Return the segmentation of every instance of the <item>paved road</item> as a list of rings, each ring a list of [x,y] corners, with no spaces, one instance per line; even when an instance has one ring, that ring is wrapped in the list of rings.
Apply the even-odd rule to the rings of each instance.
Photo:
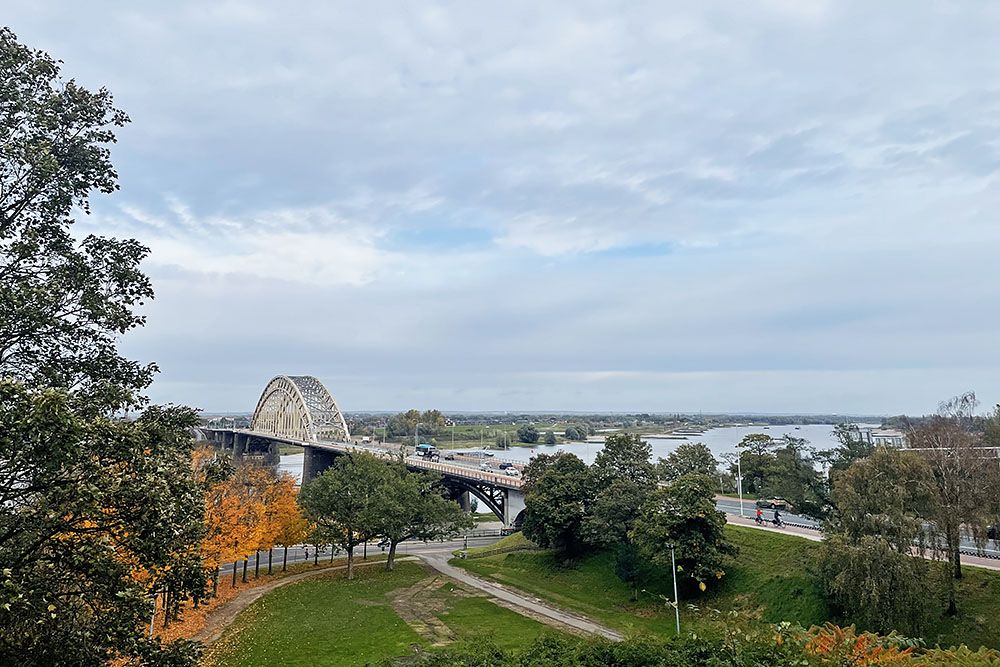
[[[962,540],[963,563],[969,557],[984,562],[996,562],[991,559],[1000,559],[1000,546],[995,542],[990,542],[981,552],[976,546],[973,540],[966,535]],[[818,534],[821,529],[820,523],[810,517],[779,511],[783,521],[789,524],[788,528],[806,529],[794,531],[804,535],[811,532]],[[740,504],[738,500],[725,497],[716,497],[716,507],[730,516],[740,517]],[[756,508],[754,501],[744,499],[743,516],[748,519],[748,524],[756,527],[753,519]],[[769,522],[773,516],[773,510],[764,509],[764,519]]]
[[[438,545],[449,553],[466,545],[465,538],[443,542],[422,543],[424,542],[402,542],[397,548],[397,556],[422,551],[422,547],[432,548]],[[288,564],[314,560],[315,551],[312,545],[299,545],[288,549]],[[501,538],[499,534],[484,536],[470,536],[467,543],[470,547],[490,544]],[[283,562],[283,548],[274,548],[272,558],[272,567],[276,570],[280,570]],[[383,555],[385,551],[375,542],[369,542],[367,552],[370,557]],[[322,562],[331,560],[331,549],[321,547],[317,561]],[[268,551],[263,551],[259,554],[261,572],[266,572],[268,557]],[[225,563],[220,569],[220,580],[224,574],[232,572],[233,563]],[[364,547],[360,545],[356,548],[355,557],[357,562],[363,562]],[[255,565],[254,558],[250,557],[247,568],[248,576],[253,575]],[[345,557],[345,552],[333,552],[334,558]],[[237,567],[238,571],[242,572],[242,560]]]

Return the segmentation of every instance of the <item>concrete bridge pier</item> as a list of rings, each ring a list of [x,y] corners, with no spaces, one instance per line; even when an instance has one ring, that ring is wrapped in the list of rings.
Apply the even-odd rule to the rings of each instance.
[[[468,512],[472,511],[471,499],[471,495],[469,491],[464,491],[459,493],[455,499],[463,511]]]
[[[504,525],[508,528],[520,528],[520,525],[523,520],[523,512],[525,508],[524,495],[522,491],[518,489],[505,489],[504,492],[505,499],[504,504]]]
[[[241,461],[248,448],[249,440],[249,435],[238,433],[233,433],[233,460],[235,464]]]
[[[303,485],[309,482],[328,468],[333,465],[335,455],[334,452],[318,448],[305,446],[304,449],[304,455],[302,479]]]
[[[280,465],[280,445],[274,441],[266,441],[267,450],[265,456],[265,464],[272,467]]]

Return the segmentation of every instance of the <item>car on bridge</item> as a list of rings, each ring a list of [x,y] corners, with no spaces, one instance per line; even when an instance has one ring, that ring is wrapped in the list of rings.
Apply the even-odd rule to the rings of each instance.
[[[514,477],[520,477],[521,475],[520,471],[512,466],[504,469],[504,473],[509,476]]]

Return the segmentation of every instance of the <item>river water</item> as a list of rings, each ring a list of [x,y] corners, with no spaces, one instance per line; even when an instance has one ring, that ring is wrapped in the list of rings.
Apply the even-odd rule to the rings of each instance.
[[[699,442],[705,444],[717,458],[734,451],[744,436],[751,433],[765,433],[776,439],[786,435],[807,440],[815,448],[821,450],[834,447],[837,443],[832,434],[835,424],[813,424],[809,425],[769,426],[734,426],[714,428],[698,435],[691,435],[681,439],[647,436],[643,437],[651,446],[653,460],[667,456],[681,444]],[[489,450],[495,455],[494,459],[527,462],[534,454],[553,454],[563,451],[575,454],[588,464],[593,463],[597,453],[603,446],[603,441],[597,438],[585,443],[570,443],[555,445],[514,446],[507,450]],[[278,469],[300,479],[304,454],[282,455]]]

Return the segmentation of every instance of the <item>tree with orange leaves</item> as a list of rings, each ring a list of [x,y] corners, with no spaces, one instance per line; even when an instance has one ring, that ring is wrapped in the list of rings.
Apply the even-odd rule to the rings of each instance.
[[[304,542],[312,532],[313,526],[303,515],[297,501],[297,493],[295,481],[291,476],[286,474],[278,477],[273,487],[270,506],[272,522],[271,544],[283,546],[283,552],[282,572],[287,569],[288,546]],[[269,551],[268,568],[268,573],[271,574],[271,559]]]

